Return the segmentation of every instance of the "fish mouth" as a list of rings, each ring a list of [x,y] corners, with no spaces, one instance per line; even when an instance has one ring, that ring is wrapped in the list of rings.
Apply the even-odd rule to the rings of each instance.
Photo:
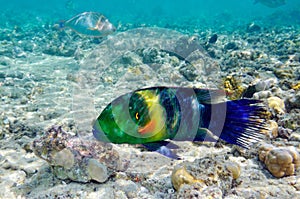
[[[107,143],[111,143],[111,142],[107,136],[102,129],[98,122],[95,122],[94,126],[93,124],[92,132],[94,137],[99,141]]]

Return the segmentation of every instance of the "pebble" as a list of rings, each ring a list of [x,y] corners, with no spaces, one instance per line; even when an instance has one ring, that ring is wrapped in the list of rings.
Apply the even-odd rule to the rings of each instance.
[[[115,196],[115,192],[113,188],[111,187],[103,187],[98,190],[99,191],[89,193],[87,196],[87,199],[101,198],[109,199],[113,199],[117,198]]]
[[[53,163],[58,166],[61,166],[67,169],[69,169],[73,167],[75,162],[74,156],[72,152],[68,149],[64,149],[58,152],[53,155]]]
[[[291,141],[295,141],[300,142],[300,133],[298,132],[294,132],[296,133],[292,133],[289,137],[290,142]]]
[[[173,170],[171,178],[173,186],[176,190],[179,190],[182,185],[185,184],[189,184],[200,183],[204,184],[205,183],[201,180],[195,179],[192,175],[188,173],[184,167],[182,167]]]
[[[212,44],[216,43],[217,39],[218,39],[218,35],[217,34],[213,34],[210,38],[208,42]]]
[[[109,175],[108,174],[107,167],[103,164],[102,164],[97,160],[93,159],[89,159],[88,162],[87,170],[88,174],[91,178],[92,179],[98,182],[104,182],[108,179]]]
[[[279,132],[278,127],[278,125],[276,121],[272,120],[268,120],[266,126],[267,124],[267,129],[269,130],[263,131],[267,136],[267,137],[271,138],[275,138],[278,137],[278,133],[279,135],[278,130]]]
[[[286,100],[287,106],[290,109],[300,109],[300,91],[296,91],[298,92],[293,94],[294,95],[288,96],[290,97]]]
[[[234,42],[230,42],[228,43],[224,46],[224,50],[237,50],[238,48],[237,44]]]
[[[281,115],[279,114],[284,114],[285,112],[285,106],[284,102],[281,98],[277,97],[269,97],[267,100],[269,108],[271,109],[272,113],[277,115],[277,114]]]
[[[137,197],[137,193],[139,192],[139,188],[138,185],[130,180],[128,180],[118,179],[116,182],[116,188],[119,190],[123,190],[121,191],[125,192],[126,196],[129,198],[133,198]]]

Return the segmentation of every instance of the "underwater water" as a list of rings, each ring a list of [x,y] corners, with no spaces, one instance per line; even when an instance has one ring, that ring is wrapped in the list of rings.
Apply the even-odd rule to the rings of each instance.
[[[49,1],[42,3],[37,0],[32,0],[24,2],[16,0],[8,1],[1,0],[1,26],[25,26],[29,24],[34,25],[41,23],[54,23],[60,20],[69,18],[79,13],[87,11],[93,11],[102,13],[115,23],[123,23],[148,24],[160,26],[170,25],[182,21],[186,23],[193,21],[199,25],[208,26],[208,27],[232,25],[231,23],[237,24],[263,20],[264,25],[288,24],[293,25],[299,23],[299,12],[300,2],[296,0],[286,0],[286,4],[277,8],[271,8],[260,3],[254,4],[254,0],[246,0],[242,1],[236,0],[228,0],[224,1],[220,0],[188,0],[184,1],[178,0],[153,1],[149,0],[123,0],[100,1],[91,0],[83,1],[75,0]]]
[[[0,0],[0,199],[12,198],[119,198],[123,199],[138,198],[160,199],[165,198],[299,198],[300,190],[300,0],[104,0],[26,0]],[[140,138],[148,138],[148,133],[161,134],[144,140],[151,145],[142,149]],[[164,132],[182,132],[176,137],[163,137]],[[135,98],[128,103],[135,89]],[[161,138],[172,138],[171,144],[167,141]],[[204,103],[195,103],[195,97]],[[206,128],[199,128],[200,122]],[[224,141],[215,143],[221,137]],[[247,146],[248,150],[237,146]],[[105,144],[99,140],[113,143]]]

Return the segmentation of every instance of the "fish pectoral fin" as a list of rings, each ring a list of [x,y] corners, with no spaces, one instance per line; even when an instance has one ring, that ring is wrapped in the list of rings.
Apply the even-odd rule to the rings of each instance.
[[[143,146],[144,146],[150,151],[155,151],[161,147],[162,146],[166,146],[170,149],[178,149],[179,147],[179,146],[173,143],[166,141],[160,141],[156,142],[152,142],[143,144]]]
[[[155,151],[163,155],[172,159],[177,159],[177,160],[181,159],[178,155],[172,152],[169,148],[165,146],[161,146],[158,150]]]
[[[180,148],[176,145],[167,141],[159,141],[161,142],[146,143],[142,145],[150,151],[154,151],[159,153],[167,157],[174,159],[179,159],[181,158],[170,150],[172,149],[176,149]]]

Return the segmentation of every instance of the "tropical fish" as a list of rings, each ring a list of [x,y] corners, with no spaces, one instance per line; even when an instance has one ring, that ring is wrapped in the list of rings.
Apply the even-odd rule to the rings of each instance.
[[[242,99],[231,101],[224,101],[224,92],[219,90],[176,87],[150,87],[125,94],[112,101],[101,113],[93,125],[93,133],[96,139],[104,142],[136,144],[142,144],[152,151],[156,151],[166,156],[173,158],[179,157],[170,150],[178,147],[167,140],[182,141],[216,141],[220,138],[231,144],[234,144],[248,149],[252,144],[262,139],[264,135],[260,132],[265,130],[264,123],[264,119],[259,119],[266,112],[259,100],[249,99]]]
[[[279,7],[283,5],[285,5],[286,1],[285,3],[285,0],[255,0],[254,4],[259,3],[260,3],[271,8],[274,8]]]
[[[109,22],[109,21],[105,16],[100,13],[94,12],[84,12],[77,15],[66,21],[61,21],[58,25],[60,29],[67,27],[71,28],[71,29],[80,34],[96,37],[103,37],[114,32],[116,29],[113,24]]]

